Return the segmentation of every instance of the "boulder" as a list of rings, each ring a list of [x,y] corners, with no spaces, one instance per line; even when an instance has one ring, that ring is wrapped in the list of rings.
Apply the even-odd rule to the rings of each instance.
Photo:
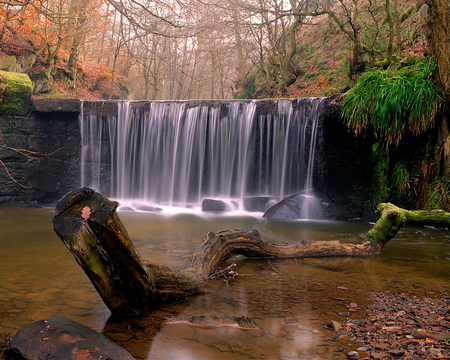
[[[224,201],[211,199],[204,199],[202,202],[202,211],[205,212],[224,212],[226,209],[226,204]]]
[[[33,90],[32,83],[28,75],[3,71],[0,70],[0,115],[9,114],[25,115],[28,112],[32,91]]]
[[[272,199],[270,196],[256,196],[252,197],[246,197],[244,200],[244,207],[246,211],[254,212],[255,211],[260,212],[264,212],[266,211],[274,204],[269,201]]]
[[[17,71],[16,71],[17,65],[17,60],[15,56],[6,56],[8,57],[4,57],[0,58],[0,70],[9,72],[19,72]]]
[[[308,190],[291,196],[277,203],[264,213],[263,217],[275,219],[315,219],[334,220],[340,217],[341,215],[340,209],[324,194],[315,190]]]
[[[36,60],[36,54],[32,52],[26,53],[17,57],[15,56],[9,56],[0,58],[0,70],[7,71],[7,72],[24,73],[31,69],[34,64]]]
[[[56,317],[38,321],[28,325],[21,329],[11,341],[5,352],[5,358],[13,360],[68,359],[86,360],[111,359],[130,360],[135,359],[126,350],[109,340],[104,336],[95,331],[62,316]]]

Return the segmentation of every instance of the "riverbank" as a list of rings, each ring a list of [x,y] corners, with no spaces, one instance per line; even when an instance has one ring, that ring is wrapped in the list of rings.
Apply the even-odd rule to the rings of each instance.
[[[403,294],[393,295],[388,292],[382,293],[371,292],[368,301],[373,303],[366,308],[368,315],[366,319],[356,320],[350,320],[340,328],[339,333],[340,337],[348,337],[353,343],[360,344],[357,351],[353,351],[348,354],[348,359],[450,359],[450,297],[443,292],[437,300],[425,297],[420,298],[416,296],[409,297]]]

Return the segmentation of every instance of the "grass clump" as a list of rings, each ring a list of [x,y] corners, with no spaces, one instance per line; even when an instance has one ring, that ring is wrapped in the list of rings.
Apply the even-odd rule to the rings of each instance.
[[[434,127],[436,117],[443,110],[445,95],[432,80],[432,75],[436,65],[432,59],[425,59],[413,65],[401,68],[390,68],[386,70],[377,70],[368,72],[360,76],[355,86],[346,93],[341,110],[342,115],[348,126],[358,133],[372,127],[375,135],[388,145],[394,144],[398,145],[402,135],[408,131],[418,135]]]

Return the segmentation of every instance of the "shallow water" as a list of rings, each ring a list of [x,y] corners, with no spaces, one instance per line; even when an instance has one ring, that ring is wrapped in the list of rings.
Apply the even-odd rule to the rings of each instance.
[[[62,315],[97,330],[127,349],[138,359],[299,359],[340,359],[357,346],[344,341],[330,341],[335,332],[324,328],[330,320],[345,321],[338,313],[348,311],[350,303],[358,303],[358,310],[350,312],[350,319],[365,317],[366,291],[388,291],[413,295],[436,297],[442,292],[449,292],[447,280],[450,267],[450,232],[431,228],[409,228],[401,230],[378,256],[355,258],[315,258],[299,260],[237,260],[238,277],[229,287],[221,280],[209,281],[208,293],[194,297],[181,304],[166,306],[145,317],[135,318],[113,319],[85,274],[53,231],[51,220],[53,211],[44,209],[0,208],[0,334],[14,334],[24,325],[48,317]],[[142,258],[180,270],[207,232],[230,228],[258,229],[262,237],[273,242],[294,242],[302,240],[358,240],[372,226],[365,224],[342,222],[300,221],[289,222],[269,220],[244,215],[224,217],[187,214],[166,217],[161,215],[121,211],[119,214]],[[164,316],[186,317],[203,314],[249,317],[261,330],[247,331],[230,327],[211,329],[197,327],[184,323],[169,324],[163,321]],[[295,318],[294,324],[284,325],[285,318]],[[345,352],[335,352],[341,346]]]

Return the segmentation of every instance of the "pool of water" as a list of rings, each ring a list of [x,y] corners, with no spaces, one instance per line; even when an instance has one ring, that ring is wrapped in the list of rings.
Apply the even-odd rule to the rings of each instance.
[[[360,258],[320,258],[284,260],[236,259],[238,275],[229,287],[221,280],[210,280],[206,293],[174,305],[167,305],[155,310],[151,315],[137,318],[113,318],[85,274],[53,231],[51,219],[53,210],[20,208],[0,208],[0,333],[13,335],[26,324],[48,317],[62,315],[98,331],[125,348],[138,359],[280,359],[344,359],[347,352],[358,347],[344,340],[332,341],[334,332],[324,327],[332,320],[343,322],[347,319],[338,312],[350,312],[349,318],[364,318],[367,291],[387,291],[412,295],[436,297],[450,290],[447,281],[450,268],[450,232],[431,228],[405,228],[387,245],[380,255]],[[274,221],[242,214],[234,216],[199,216],[191,213],[167,216],[150,213],[118,212],[142,258],[177,269],[182,268],[207,232],[231,228],[258,229],[262,237],[270,241],[282,243],[304,240],[333,240],[352,241],[359,240],[372,225],[346,222],[304,221]],[[232,327],[204,328],[181,322],[170,324],[162,319],[169,317],[187,317],[205,314],[220,316],[247,316],[259,327],[259,331],[248,331]],[[358,310],[350,311],[349,303],[357,303]],[[293,324],[285,324],[286,320],[294,318]],[[344,348],[344,352],[335,352],[339,348]]]

